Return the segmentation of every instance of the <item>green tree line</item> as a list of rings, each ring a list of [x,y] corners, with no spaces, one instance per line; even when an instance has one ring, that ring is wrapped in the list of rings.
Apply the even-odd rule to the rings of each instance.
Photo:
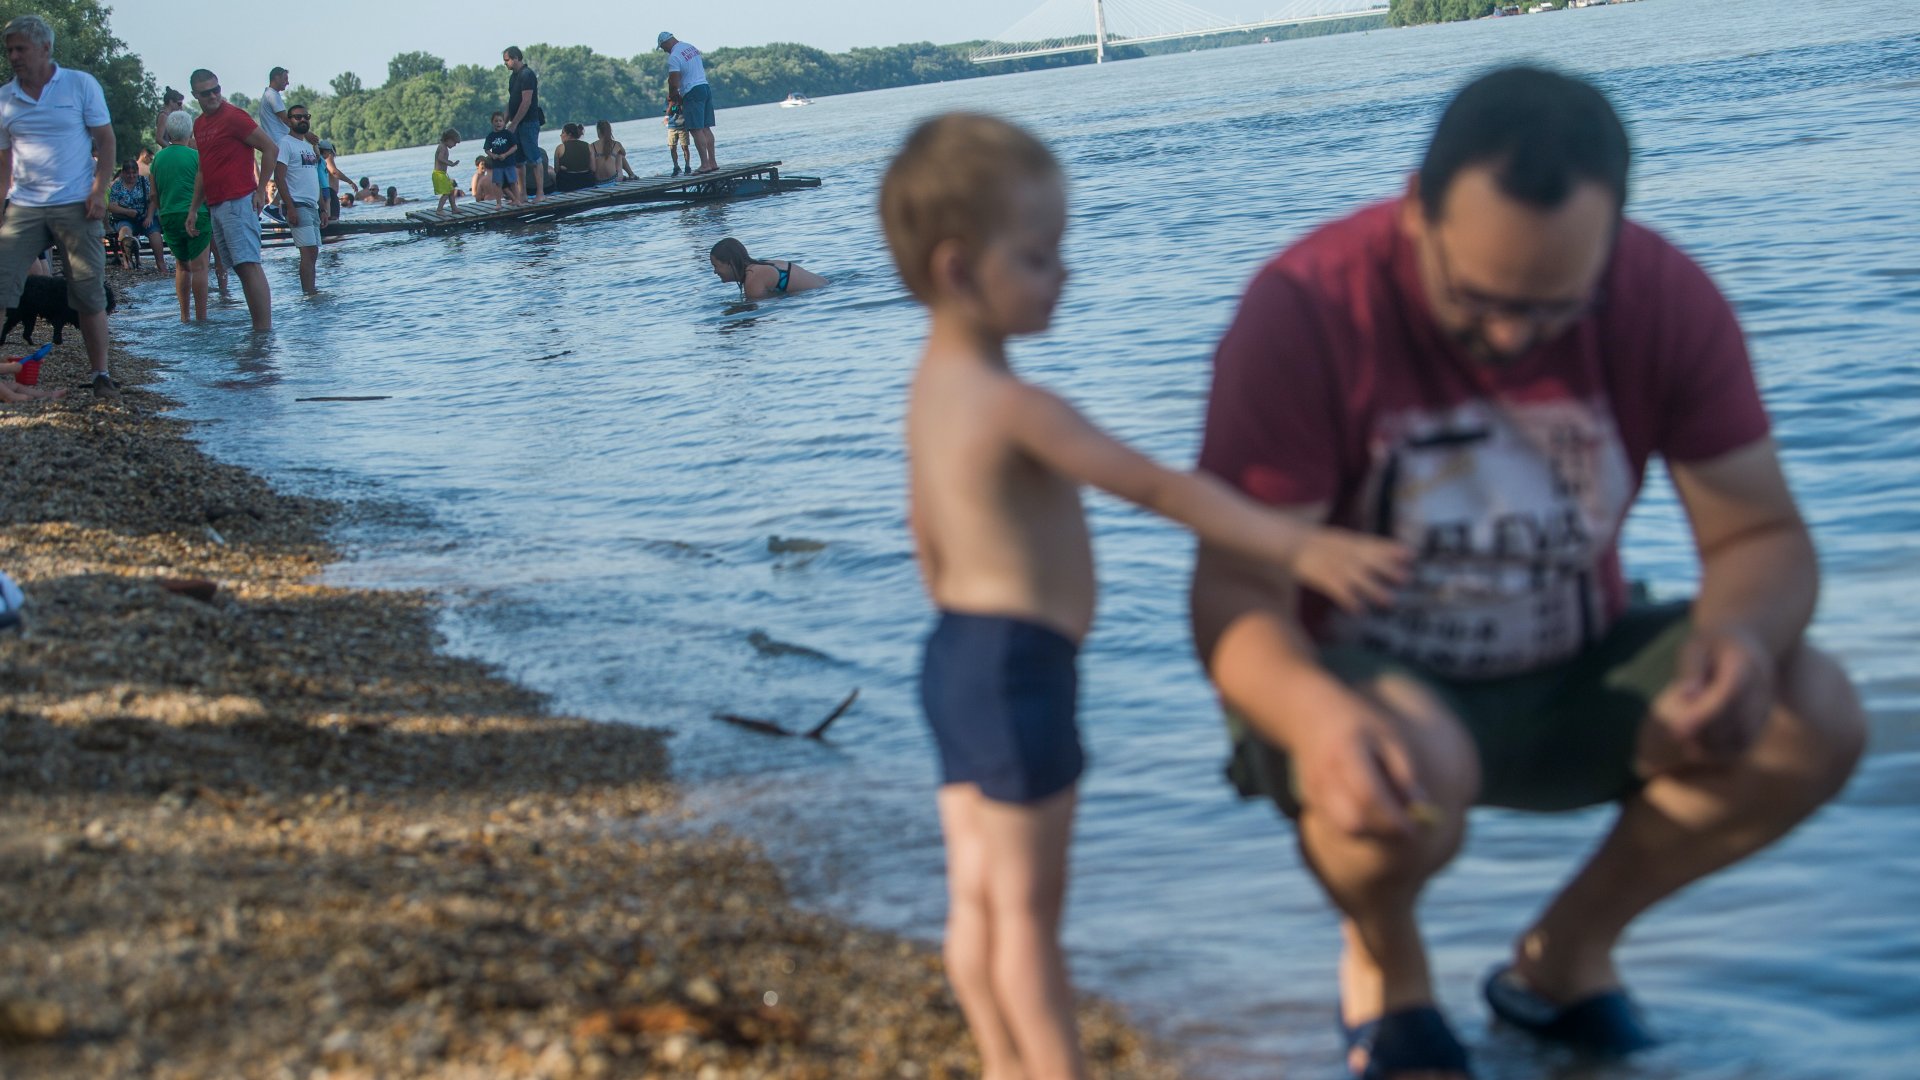
[[[1475,19],[1491,14],[1496,8],[1511,6],[1515,0],[1390,0],[1388,23],[1397,27],[1439,22]],[[1564,0],[1549,0],[1552,7],[1564,6]],[[1522,0],[1521,7],[1529,6],[1541,0]]]
[[[507,72],[503,66],[449,65],[429,52],[405,52],[392,58],[383,84],[370,88],[351,71],[332,78],[326,91],[296,85],[286,100],[306,104],[314,116],[314,129],[347,154],[430,144],[449,126],[471,139],[490,129],[490,113],[505,106]],[[944,45],[921,42],[835,53],[790,42],[743,48],[716,48],[704,56],[718,106],[741,106],[779,101],[792,92],[821,96],[1089,63],[1092,54],[1068,54],[980,66],[968,59],[981,41]],[[539,74],[541,102],[550,129],[572,120],[590,127],[602,118],[614,122],[662,114],[665,106],[665,55],[657,52],[625,59],[599,54],[587,46],[526,45],[526,61]],[[1270,34],[1276,39],[1382,26],[1383,19],[1375,17],[1277,30]],[[1124,59],[1191,45],[1170,43],[1146,48],[1109,47],[1109,59]],[[1244,44],[1259,37],[1242,34],[1205,40],[1205,45]]]
[[[288,91],[288,102],[306,104],[314,116],[314,129],[347,154],[430,144],[449,126],[471,139],[488,130],[490,113],[504,106],[507,73],[502,65],[449,64],[431,53],[409,50],[391,58],[383,83],[369,87],[357,73],[344,72],[329,80],[325,90],[298,84]],[[943,45],[921,42],[832,53],[791,42],[744,48],[716,48],[705,55],[718,106],[740,106],[778,101],[791,92],[822,96],[1090,63],[1090,51],[977,66],[968,59],[982,41]],[[152,122],[160,100],[155,80],[109,27],[110,8],[99,0],[0,0],[0,22],[26,12],[42,15],[55,30],[55,61],[93,74],[102,85],[114,123],[120,158],[152,144]],[[587,46],[525,46],[527,60],[540,76],[541,100],[549,129],[566,122],[619,121],[662,114],[665,102],[665,56],[657,51],[626,59],[599,54]],[[1140,47],[1109,46],[1108,59],[1121,60],[1166,51],[1249,43],[1262,35],[1242,34]],[[1383,20],[1374,17],[1270,31],[1274,39],[1376,27]],[[1492,0],[1393,0],[1396,18],[1403,5],[1421,10],[1453,4],[1491,8]],[[228,100],[250,110],[258,91],[247,92],[245,80],[229,79]]]

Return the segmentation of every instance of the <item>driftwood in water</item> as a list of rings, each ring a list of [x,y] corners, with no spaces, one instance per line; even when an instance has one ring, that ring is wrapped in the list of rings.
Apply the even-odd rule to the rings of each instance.
[[[844,699],[822,720],[804,733],[791,730],[776,722],[721,712],[713,714],[715,719],[770,736],[785,737],[803,736],[808,739],[821,740],[828,728],[850,708],[859,694],[860,689],[856,688]]]

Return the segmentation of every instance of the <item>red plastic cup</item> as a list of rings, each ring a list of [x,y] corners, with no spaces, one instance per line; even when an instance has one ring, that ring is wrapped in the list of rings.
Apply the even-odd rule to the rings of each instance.
[[[33,386],[37,385],[41,362],[39,359],[21,361],[21,367],[15,378],[17,384],[23,386]]]

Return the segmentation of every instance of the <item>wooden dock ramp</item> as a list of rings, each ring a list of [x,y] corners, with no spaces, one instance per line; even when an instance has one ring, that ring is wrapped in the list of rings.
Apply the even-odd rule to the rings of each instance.
[[[404,229],[430,233],[466,228],[549,221],[592,210],[643,203],[683,203],[757,196],[820,186],[820,178],[781,176],[779,160],[724,168],[706,175],[618,180],[571,192],[551,193],[538,202],[517,206],[465,200],[453,211],[425,209],[406,212]],[[357,231],[350,225],[343,232]]]

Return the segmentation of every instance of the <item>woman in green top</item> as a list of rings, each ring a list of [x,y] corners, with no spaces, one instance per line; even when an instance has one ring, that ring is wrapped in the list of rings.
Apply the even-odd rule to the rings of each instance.
[[[192,117],[183,110],[167,115],[165,130],[169,144],[156,153],[151,167],[152,179],[158,197],[159,217],[164,243],[175,258],[175,284],[182,322],[188,321],[190,295],[195,318],[204,322],[207,317],[208,291],[208,250],[212,237],[211,219],[207,206],[200,207],[195,234],[190,236],[185,228],[199,167],[199,155],[192,145]]]
[[[569,123],[563,126],[561,143],[554,155],[554,165],[556,177],[556,190],[562,192],[582,189],[596,184],[591,147],[582,140],[584,129],[579,123]]]

